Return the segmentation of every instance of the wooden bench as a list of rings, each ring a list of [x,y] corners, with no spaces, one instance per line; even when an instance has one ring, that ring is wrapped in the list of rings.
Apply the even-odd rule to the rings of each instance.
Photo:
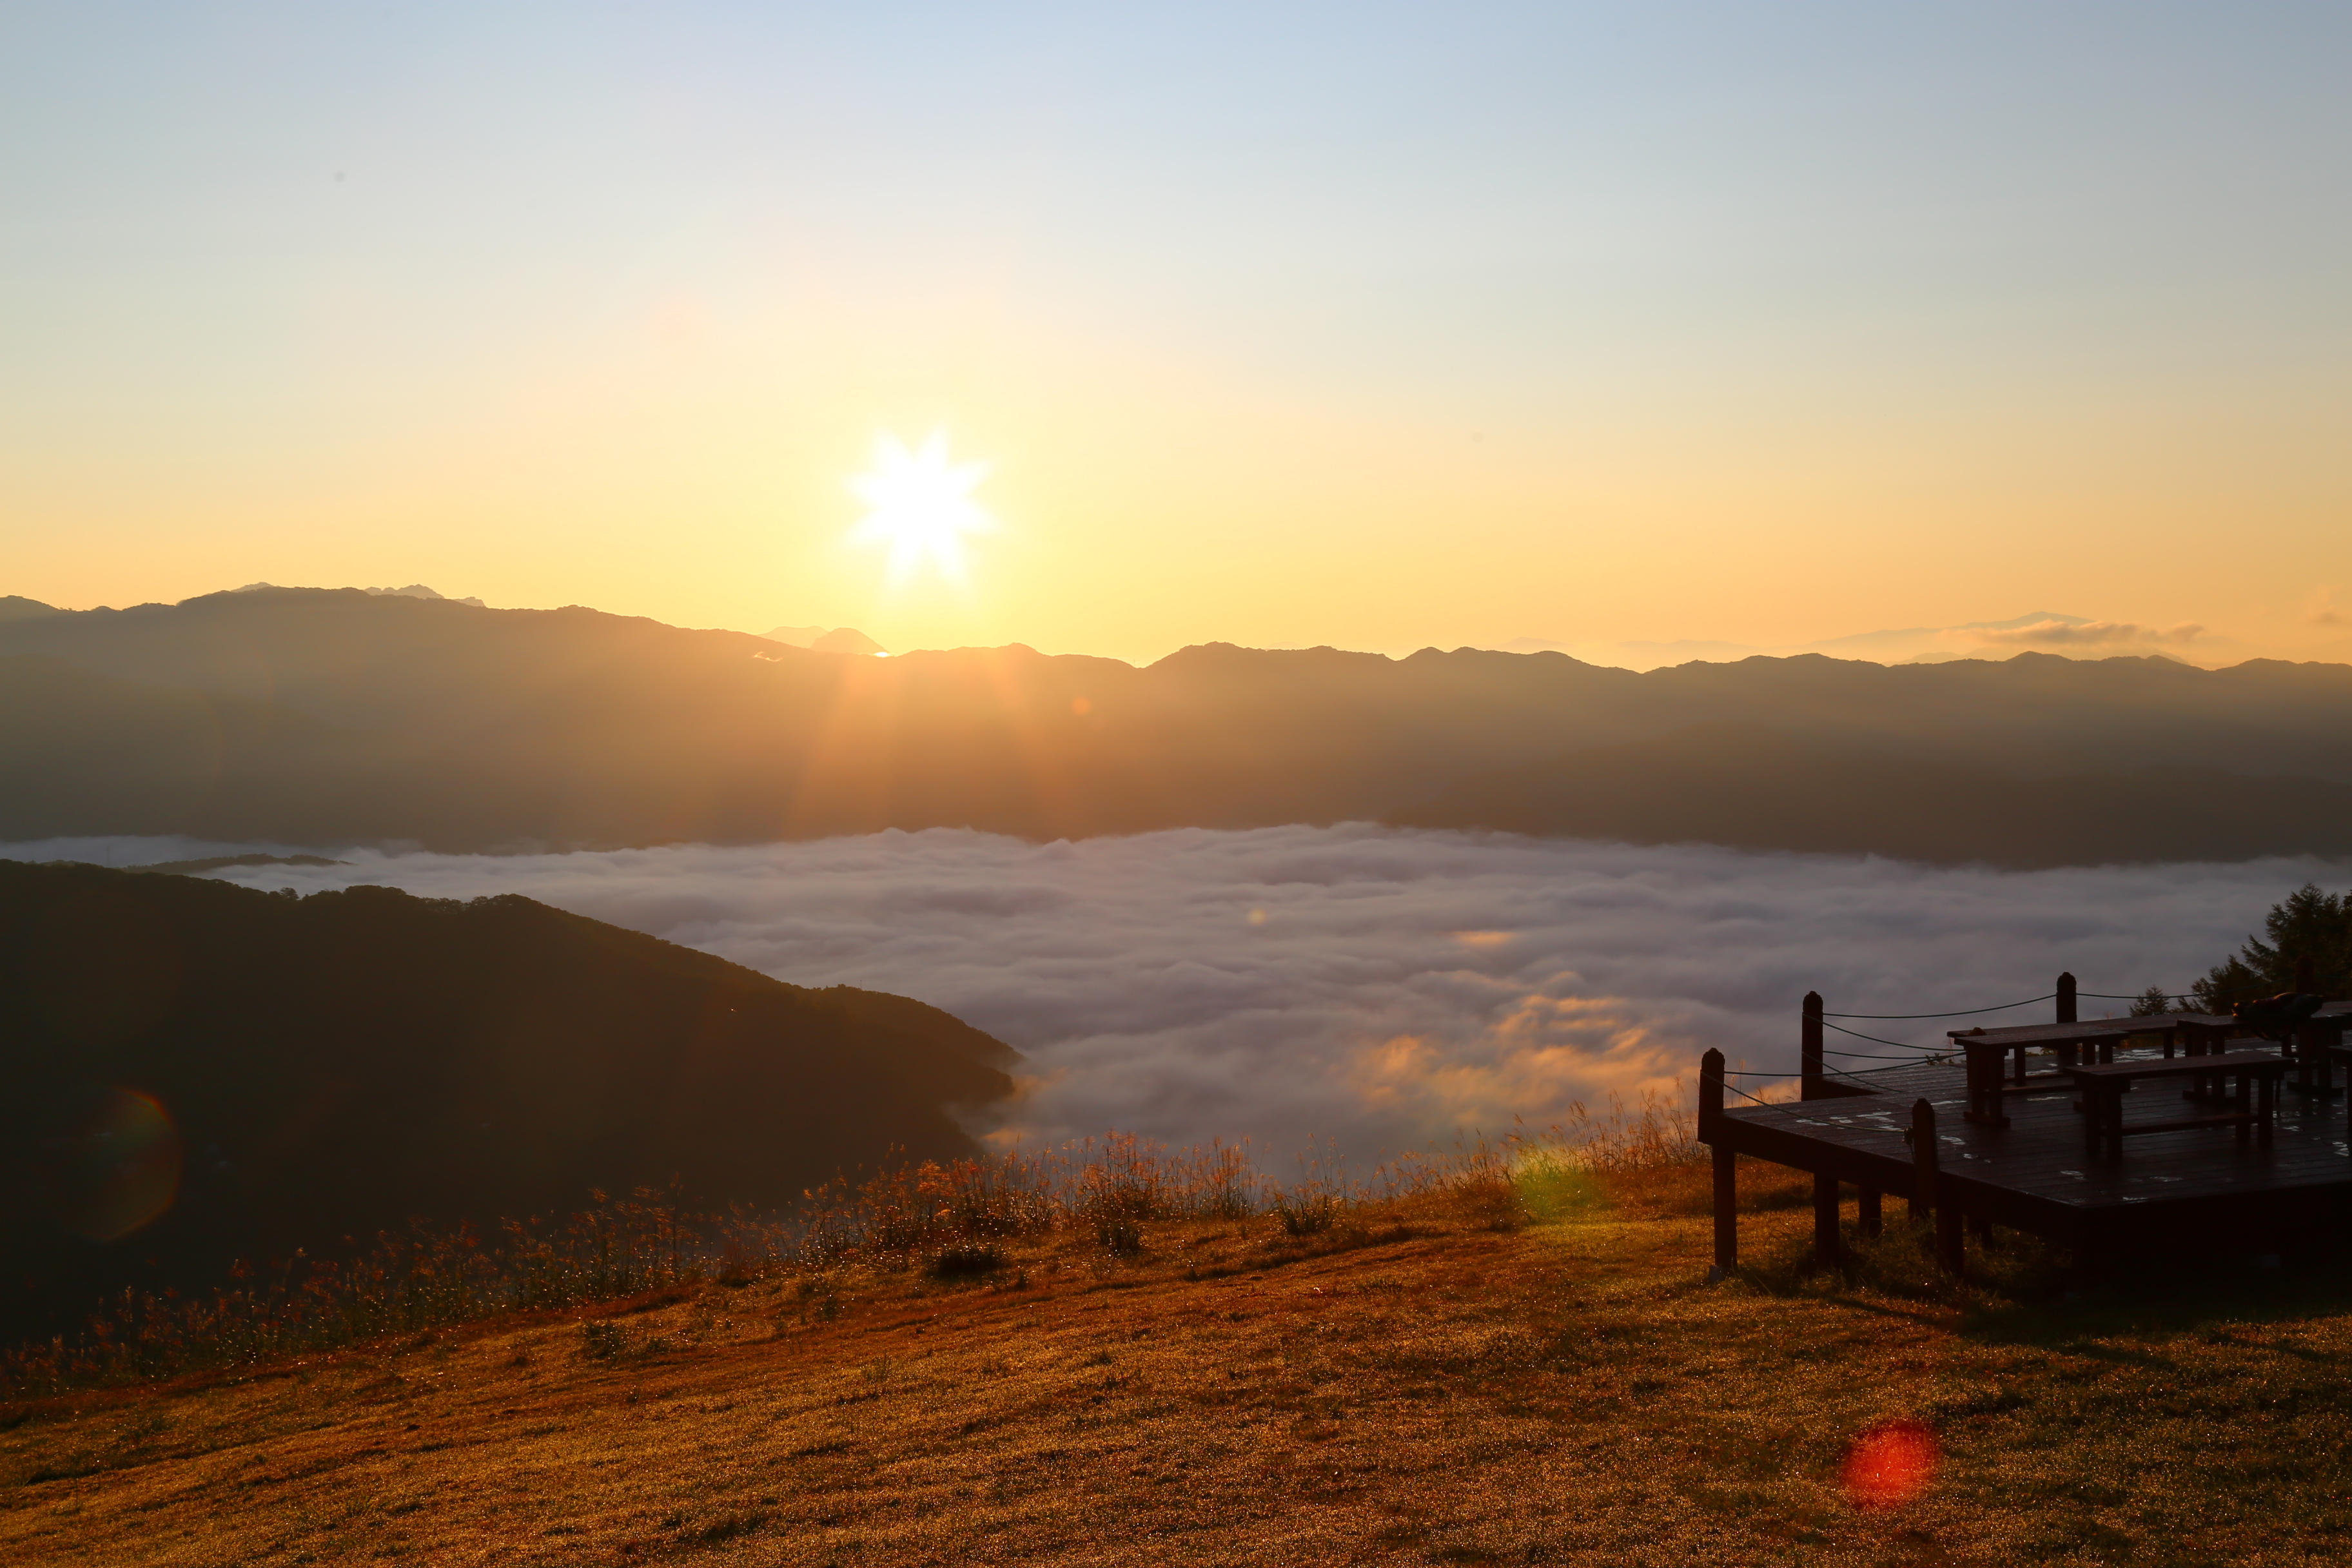
[[[2092,1160],[2119,1161],[2125,1136],[2206,1128],[2233,1127],[2241,1145],[2254,1136],[2264,1148],[2272,1144],[2279,1083],[2292,1063],[2283,1056],[2259,1051],[2242,1051],[2167,1059],[2135,1060],[2076,1066],[2065,1070],[2084,1096],[2086,1151]],[[2137,1079],[2180,1077],[2236,1079],[2231,1110],[2223,1112],[2125,1126],[2121,1099]],[[2249,1105],[2255,1086],[2259,1086],[2259,1101]]]

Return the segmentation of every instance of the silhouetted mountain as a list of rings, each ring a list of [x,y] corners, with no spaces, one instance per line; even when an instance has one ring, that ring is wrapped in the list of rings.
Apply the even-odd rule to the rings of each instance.
[[[767,639],[805,648],[811,647],[818,637],[825,635],[827,628],[815,626],[779,626],[761,635]]]
[[[16,595],[0,595],[0,622],[28,618],[50,616],[67,613],[41,602]]]
[[[1799,740],[1759,726],[1727,722],[1696,727],[1659,739],[1599,748],[1467,779],[1391,819],[1398,824],[1591,837],[1640,843],[1705,842],[1754,849],[1867,853],[1945,864],[1977,862],[2016,868],[2174,859],[2234,859],[2289,854],[2352,855],[2352,784],[2303,779],[2251,777],[2206,767],[2174,766],[2021,780],[1979,766],[1880,753],[1828,742]]]
[[[878,1164],[895,1148],[920,1159],[973,1151],[950,1108],[984,1106],[1010,1093],[1011,1050],[944,1013],[900,996],[790,986],[714,957],[510,896],[459,903],[367,886],[297,899],[199,879],[0,861],[0,1331],[25,1331],[127,1283],[199,1284],[236,1256],[285,1256],[424,1216],[483,1220],[581,1207],[591,1186],[618,1192],[677,1176],[706,1200],[780,1206],[837,1170]]]
[[[1807,656],[1629,672],[1560,657],[1427,649],[1402,660],[1334,650],[1259,651],[1213,643],[1148,666],[1003,647],[871,658],[813,652],[746,634],[684,629],[582,609],[511,612],[345,591],[271,590],[0,623],[0,837],[135,831],[320,845],[404,838],[443,849],[751,840],[950,825],[1045,838],[1184,826],[1234,827],[1388,817],[1494,771],[1725,721],[1755,723],[1795,739],[2021,777],[2179,766],[2352,782],[2352,667],[2257,661],[2214,672],[2152,658],[2078,661],[2042,655],[1896,668]]]

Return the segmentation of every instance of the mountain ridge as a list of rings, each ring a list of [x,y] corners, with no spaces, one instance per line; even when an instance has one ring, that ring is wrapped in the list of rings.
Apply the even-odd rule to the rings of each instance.
[[[885,659],[809,651],[740,632],[683,628],[590,610],[506,611],[345,590],[277,590],[0,623],[0,839],[131,832],[316,846],[401,840],[447,850],[776,839],[953,826],[1036,838],[1389,818],[1487,773],[1719,721],[1748,721],[1814,742],[1976,765],[2019,779],[2175,764],[2352,784],[2352,668],[2258,660],[2214,671],[2153,656],[2081,660],[2045,655],[1898,667],[1805,655],[1632,672],[1546,654],[1426,648],[1402,658],[1330,648],[1269,650],[1196,644],[1147,666],[1022,647],[919,651]]]

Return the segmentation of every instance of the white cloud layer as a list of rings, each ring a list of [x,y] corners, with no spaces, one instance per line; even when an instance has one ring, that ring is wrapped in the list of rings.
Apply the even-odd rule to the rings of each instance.
[[[1356,1158],[1479,1129],[1549,1124],[1578,1099],[1595,1104],[1688,1074],[1709,1045],[1752,1069],[1792,1069],[1800,996],[1818,987],[1834,1012],[1908,1013],[1980,1006],[2043,994],[2065,968],[2091,993],[2181,988],[2245,938],[2271,904],[2304,880],[2345,881],[2345,868],[2305,860],[2019,872],[1941,869],[1876,860],[1388,830],[1359,826],[1230,832],[1194,830],[1048,845],[948,829],[740,848],[700,847],[499,858],[336,850],[353,865],[226,872],[247,884],[302,889],[374,881],[445,898],[511,891],[711,952],[802,985],[845,984],[913,995],[961,1016],[1023,1050],[1035,1080],[1007,1126],[1034,1142],[1121,1127],[1182,1143],[1246,1135],[1278,1152],[1326,1135]],[[9,858],[152,860],[236,847],[84,840],[0,848]],[[1895,1039],[1935,1040],[1941,1024],[1855,1024]],[[2020,1023],[2050,1016],[2046,1002],[2009,1016]]]

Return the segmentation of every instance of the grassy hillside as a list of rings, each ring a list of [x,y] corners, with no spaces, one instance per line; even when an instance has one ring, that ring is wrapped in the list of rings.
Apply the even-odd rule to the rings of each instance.
[[[898,996],[792,986],[709,955],[511,896],[457,903],[369,886],[299,898],[190,878],[0,861],[0,1253],[6,1257],[0,1332],[16,1334],[78,1319],[102,1289],[206,1286],[237,1256],[261,1262],[425,1218],[482,1222],[579,1207],[594,1187],[617,1193],[681,1178],[692,1195],[770,1208],[845,1169],[878,1166],[896,1151],[948,1159],[974,1147],[954,1114],[1009,1094],[1011,1050],[941,1011]]]
[[[2352,1536],[2342,1424],[2352,1408],[2352,1283],[2341,1276],[2204,1269],[2193,1285],[2125,1279],[2060,1294],[2035,1250],[1995,1247],[1991,1278],[1949,1291],[1928,1280],[1915,1237],[1896,1235],[1842,1279],[1800,1275],[1811,1220],[1797,1187],[1748,1177],[1751,1272],[1706,1286],[1703,1176],[1688,1167],[1503,1191],[1477,1186],[1360,1213],[1327,1235],[1293,1237],[1273,1218],[1153,1222],[1128,1257],[1069,1230],[1010,1245],[1002,1269],[966,1280],[892,1266],[701,1284],[597,1310],[503,1320],[173,1389],[76,1393],[0,1415],[0,1553],[15,1563],[262,1563],[347,1561],[783,1563],[1297,1562],[1955,1563],[2340,1561]],[[1874,1437],[1890,1431],[1940,1450],[1908,1495]]]

